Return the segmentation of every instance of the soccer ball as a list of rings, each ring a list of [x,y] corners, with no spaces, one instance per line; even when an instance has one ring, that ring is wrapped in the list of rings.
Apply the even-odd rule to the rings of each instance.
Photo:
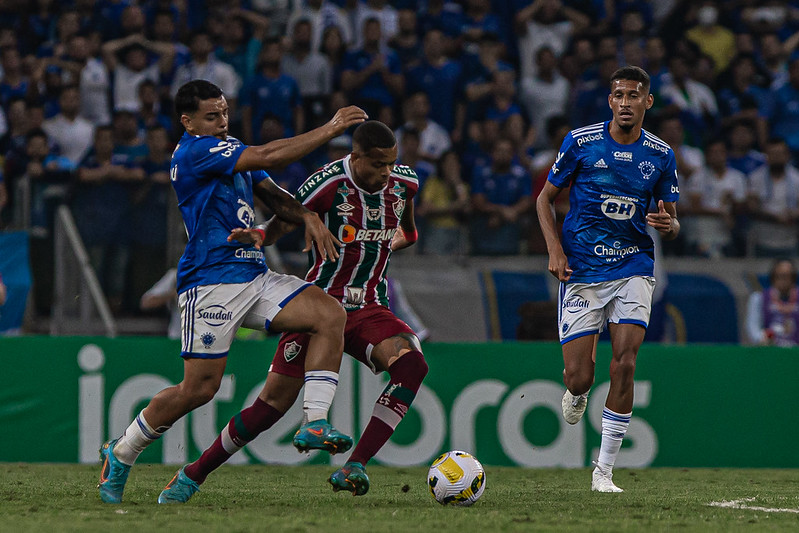
[[[461,506],[470,506],[478,500],[484,491],[486,479],[484,468],[478,460],[470,454],[462,451],[449,451],[438,457],[430,467],[427,478],[428,486],[434,498],[443,505],[451,504]]]

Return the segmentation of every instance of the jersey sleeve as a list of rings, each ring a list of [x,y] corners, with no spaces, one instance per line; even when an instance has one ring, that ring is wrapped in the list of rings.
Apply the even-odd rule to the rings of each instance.
[[[658,181],[654,190],[654,197],[655,201],[662,200],[665,202],[676,202],[679,198],[679,193],[678,174],[676,164],[676,159],[673,152],[670,148],[666,156],[665,167]]]
[[[580,162],[578,153],[579,147],[571,133],[565,137],[555,161],[548,174],[547,180],[558,188],[564,188],[569,186],[571,179],[579,169]]]
[[[207,177],[220,174],[232,174],[235,166],[241,154],[247,146],[236,140],[228,140],[224,141],[210,136],[204,136],[195,139],[190,148],[189,158],[193,163],[196,174],[201,177]]]
[[[251,176],[253,184],[261,183],[260,182],[270,178],[270,175],[266,171],[262,170],[255,171],[251,171]]]

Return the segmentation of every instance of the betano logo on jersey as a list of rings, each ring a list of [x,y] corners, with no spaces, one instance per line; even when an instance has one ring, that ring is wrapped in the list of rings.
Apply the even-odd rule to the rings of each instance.
[[[356,241],[360,242],[363,241],[369,242],[382,241],[389,241],[393,238],[396,228],[388,229],[357,229],[349,224],[339,227],[338,238],[341,242],[346,244]]]

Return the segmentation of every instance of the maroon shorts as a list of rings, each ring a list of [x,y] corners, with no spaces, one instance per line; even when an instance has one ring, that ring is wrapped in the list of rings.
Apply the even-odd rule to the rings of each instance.
[[[371,361],[371,353],[373,348],[385,339],[404,333],[415,335],[412,329],[403,321],[398,318],[387,308],[378,304],[370,304],[363,308],[348,312],[344,335],[344,351],[377,373],[374,362]],[[305,364],[309,335],[300,333],[283,333],[269,371],[293,377],[303,378],[305,370]]]

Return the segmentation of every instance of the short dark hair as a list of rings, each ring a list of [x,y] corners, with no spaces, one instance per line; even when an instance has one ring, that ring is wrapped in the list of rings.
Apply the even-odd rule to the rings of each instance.
[[[174,104],[176,113],[178,118],[184,114],[189,114],[195,112],[199,109],[199,101],[218,98],[224,94],[221,89],[214,84],[204,80],[197,79],[189,82],[180,87],[176,95]]]
[[[618,69],[611,75],[610,82],[612,89],[613,82],[617,80],[629,80],[639,82],[643,84],[645,90],[648,92],[650,87],[650,77],[644,69],[636,66],[627,65]]]
[[[363,152],[368,152],[374,148],[384,149],[393,148],[397,144],[395,136],[393,132],[388,126],[381,122],[376,120],[370,120],[363,123],[356,128],[353,134],[353,144]]]

